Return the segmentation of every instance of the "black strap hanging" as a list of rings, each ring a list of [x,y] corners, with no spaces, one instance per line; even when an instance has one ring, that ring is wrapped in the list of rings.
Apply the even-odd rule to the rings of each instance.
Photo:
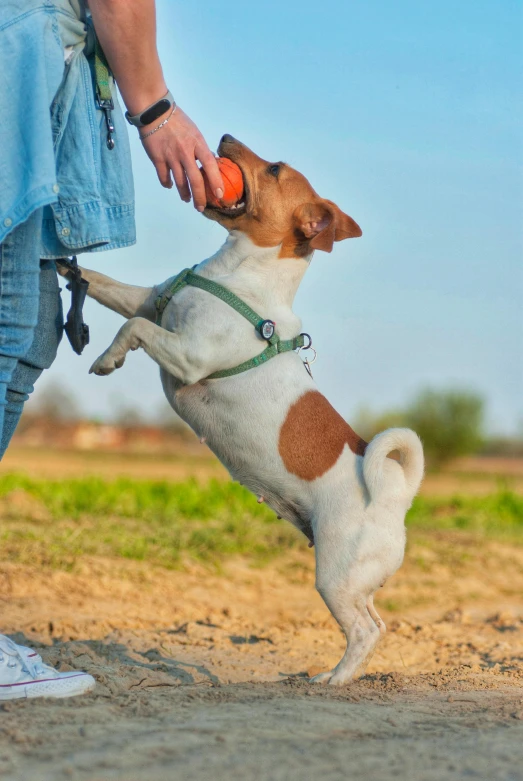
[[[67,267],[69,271],[67,289],[71,291],[71,305],[64,325],[64,329],[74,352],[80,355],[85,347],[89,342],[89,326],[83,322],[83,307],[89,284],[87,280],[83,279],[78,265],[76,256],[69,258],[60,259],[55,262]]]

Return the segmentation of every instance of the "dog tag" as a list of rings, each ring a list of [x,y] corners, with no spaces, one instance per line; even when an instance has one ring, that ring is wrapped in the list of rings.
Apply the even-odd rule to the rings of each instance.
[[[311,378],[312,380],[313,378],[312,371],[310,367],[309,361],[306,359],[304,359],[303,362],[305,368]]]
[[[311,368],[311,364],[315,362],[317,357],[317,352],[312,346],[312,339],[308,334],[304,334],[309,337],[309,344],[302,347],[298,349],[298,354],[309,350],[314,354],[311,360],[301,355],[299,356],[301,357],[305,368],[312,379],[313,377]]]
[[[259,327],[259,330],[263,338],[267,340],[271,339],[274,336],[276,324],[271,320],[263,320]]]

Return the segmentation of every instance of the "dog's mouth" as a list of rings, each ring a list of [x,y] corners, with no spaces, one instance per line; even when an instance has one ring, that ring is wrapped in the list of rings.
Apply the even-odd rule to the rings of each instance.
[[[245,189],[243,194],[242,199],[235,204],[231,206],[225,207],[217,207],[209,204],[205,207],[209,210],[217,213],[223,216],[234,219],[245,214],[247,210],[245,193]]]
[[[239,200],[234,204],[230,206],[218,206],[208,203],[205,209],[221,216],[234,219],[244,215],[247,211],[249,196],[249,192],[244,172],[240,164],[229,155],[225,154],[220,148],[219,153],[221,152],[220,156],[229,159],[239,167],[242,174],[243,186],[243,194]]]

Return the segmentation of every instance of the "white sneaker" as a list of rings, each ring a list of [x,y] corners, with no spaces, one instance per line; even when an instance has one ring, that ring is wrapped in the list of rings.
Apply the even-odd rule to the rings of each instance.
[[[65,698],[85,693],[92,690],[96,683],[94,678],[88,674],[80,671],[60,672],[42,662],[41,657],[32,649],[18,645],[5,636],[0,635],[0,700],[42,697]]]

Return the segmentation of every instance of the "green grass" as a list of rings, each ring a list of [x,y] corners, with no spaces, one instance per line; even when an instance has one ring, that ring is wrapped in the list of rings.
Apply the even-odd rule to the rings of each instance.
[[[216,563],[231,555],[244,554],[261,563],[289,549],[304,545],[298,532],[289,524],[278,520],[272,511],[256,502],[256,498],[237,484],[214,480],[203,486],[194,480],[176,483],[122,479],[107,482],[98,478],[71,479],[59,481],[35,480],[20,475],[7,475],[0,478],[0,497],[9,517],[3,519],[0,528],[0,559],[71,569],[80,555],[112,556],[147,561],[167,567],[180,567],[185,557]],[[10,502],[9,496],[21,491],[33,498],[33,502]],[[48,512],[48,519],[42,520],[41,508]]]
[[[435,498],[417,497],[408,515],[407,526],[414,529],[445,530],[459,530],[502,538],[519,539],[523,544],[523,496],[501,488],[495,493],[485,496],[457,496],[450,498]]]
[[[258,563],[263,563],[292,549],[305,549],[306,541],[288,522],[278,521],[273,512],[263,505],[258,505],[255,498],[238,484],[214,480],[203,486],[193,480],[177,482],[119,479],[108,481],[99,478],[65,479],[61,481],[37,480],[18,475],[0,476],[0,498],[3,508],[0,530],[0,559],[71,570],[82,555],[118,557],[149,562],[171,568],[181,567],[187,558],[217,564],[230,556],[241,554]],[[510,539],[523,545],[523,498],[505,489],[486,497],[417,498],[407,520],[408,527],[425,532],[451,530]]]

